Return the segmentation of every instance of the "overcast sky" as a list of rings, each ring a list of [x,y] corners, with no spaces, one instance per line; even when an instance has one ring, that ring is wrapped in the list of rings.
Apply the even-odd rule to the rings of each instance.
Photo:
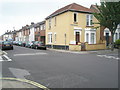
[[[9,30],[13,30],[13,28],[14,26],[16,30],[18,30],[22,28],[23,25],[24,27],[27,23],[29,26],[31,22],[34,22],[35,23],[43,21],[45,18],[56,10],[67,5],[72,3],[76,3],[89,8],[91,4],[101,4],[99,3],[100,1],[98,0],[0,0],[0,35],[4,34],[5,32],[5,31]]]

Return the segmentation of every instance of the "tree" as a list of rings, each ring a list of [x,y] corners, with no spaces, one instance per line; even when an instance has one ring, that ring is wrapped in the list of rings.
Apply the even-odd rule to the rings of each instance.
[[[113,52],[114,48],[114,41],[113,40],[115,32],[117,28],[118,24],[120,24],[120,1],[118,2],[101,2],[101,4],[99,7],[97,4],[98,11],[99,9],[99,12],[93,13],[95,17],[95,18],[100,22],[96,24],[101,24],[99,25],[109,29],[111,33],[112,40],[111,41],[111,49]]]

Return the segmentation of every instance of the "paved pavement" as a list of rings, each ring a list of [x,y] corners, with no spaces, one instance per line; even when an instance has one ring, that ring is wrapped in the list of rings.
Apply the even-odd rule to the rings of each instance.
[[[119,50],[118,49],[114,49],[114,51],[109,50],[111,49],[101,50],[95,50],[91,51],[93,50],[89,51],[73,51],[65,50],[53,49],[49,49],[47,50],[54,51],[67,53],[80,54],[85,54],[90,53],[88,54],[92,53],[91,54],[93,53],[96,54],[94,53],[99,54],[109,54],[112,53],[110,54],[114,53],[118,54]]]
[[[11,61],[2,61],[2,68],[3,72],[2,73],[3,77],[16,78],[24,79],[39,83],[39,84],[48,88],[117,88],[118,86],[118,59],[115,59],[118,55],[117,56],[118,52],[116,50],[115,53],[104,53],[104,54],[97,51],[92,51],[92,53],[84,52],[85,53],[78,52],[74,52],[74,53],[67,51],[69,52],[62,52],[50,50],[38,50],[27,48],[15,46],[14,49],[15,50],[9,50],[5,52],[9,53],[7,55]],[[98,56],[103,54],[107,56]],[[107,55],[109,55],[109,57],[108,59]],[[111,55],[114,57],[110,57]]]

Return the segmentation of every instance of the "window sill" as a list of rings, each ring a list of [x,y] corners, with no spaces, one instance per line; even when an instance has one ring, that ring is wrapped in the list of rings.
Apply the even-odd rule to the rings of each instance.
[[[95,27],[92,25],[88,25],[90,26],[85,26],[88,27]]]
[[[73,22],[74,24],[78,24],[78,22]]]

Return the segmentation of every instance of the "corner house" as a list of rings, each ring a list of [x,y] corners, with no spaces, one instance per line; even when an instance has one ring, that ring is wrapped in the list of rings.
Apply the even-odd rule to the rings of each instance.
[[[98,22],[93,15],[93,10],[77,4],[76,3],[72,3],[72,4],[66,6],[62,8],[57,10],[47,17],[46,18],[46,43],[47,47],[57,49],[77,50],[79,51],[88,50],[92,50],[105,49],[106,47],[106,45],[105,40],[101,40],[100,37],[100,28],[97,28],[96,30],[97,25],[93,25],[92,22]]]

